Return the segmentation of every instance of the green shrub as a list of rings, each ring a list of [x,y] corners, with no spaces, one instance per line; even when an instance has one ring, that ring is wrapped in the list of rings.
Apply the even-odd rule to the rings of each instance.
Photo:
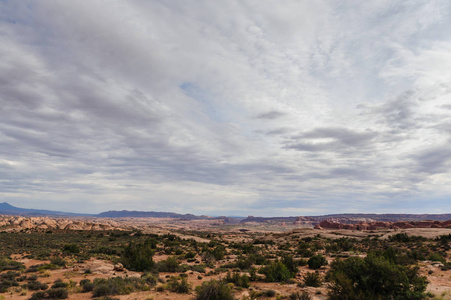
[[[220,260],[224,259],[224,258],[226,251],[224,246],[219,244],[220,245],[216,245],[216,246],[212,251],[212,253],[214,257],[216,260]]]
[[[451,264],[450,262],[446,262],[441,268],[442,271],[446,271],[451,269]]]
[[[283,255],[281,261],[283,263],[292,274],[292,277],[296,276],[295,275],[298,271],[299,261],[294,259],[292,255]]]
[[[55,283],[50,287],[53,288],[66,288],[69,284],[65,282],[64,283],[61,279],[57,279],[53,282]]]
[[[431,253],[428,258],[428,259],[432,261],[436,261],[440,262],[444,264],[446,263],[446,260],[441,254],[437,253]]]
[[[129,294],[136,290],[146,290],[147,285],[145,281],[139,278],[133,277],[124,277],[126,278],[118,277],[114,277],[106,279],[102,278],[98,278],[94,279],[94,283],[93,294],[94,297],[99,297],[113,295],[122,295]]]
[[[214,255],[209,251],[204,251],[206,252],[202,252],[201,257],[202,257],[202,261],[208,266],[214,267]]]
[[[257,276],[257,269],[255,267],[251,267],[249,270],[250,281],[257,281],[258,277]]]
[[[62,267],[65,267],[67,263],[63,258],[59,257],[56,257],[51,259],[51,264]]]
[[[38,281],[29,281],[28,283],[23,286],[27,288],[27,289],[35,291],[40,290],[46,290],[48,287],[48,285],[44,283],[42,283]]]
[[[11,280],[14,279],[20,275],[20,273],[19,272],[9,271],[8,272],[0,274],[0,279],[3,280],[7,279]]]
[[[43,264],[33,265],[28,268],[25,272],[28,273],[36,272],[44,270],[53,270],[58,269],[61,267],[56,265],[51,263],[52,264]],[[64,266],[66,262],[64,260]]]
[[[227,283],[228,282],[232,283],[239,287],[247,288],[250,286],[249,281],[250,281],[248,276],[246,274],[242,275],[241,276],[239,272],[234,272],[232,276],[230,272],[229,271],[224,279]]]
[[[424,299],[427,282],[425,277],[419,277],[417,268],[410,268],[400,265],[395,264],[383,256],[373,253],[369,253],[366,258],[352,257],[345,260],[335,260],[332,264],[329,272],[328,277],[331,282],[329,296],[331,300],[347,299],[352,300],[379,299],[391,299],[395,300],[410,299]]]
[[[325,265],[327,265],[327,260],[320,254],[313,256],[307,261],[307,263],[310,269],[318,269]]]
[[[410,250],[412,251],[407,251],[407,256],[413,261],[422,261],[426,260],[425,254],[420,251],[416,250]]]
[[[92,280],[86,279],[84,279],[80,281],[80,285],[82,288],[82,292],[91,292],[94,288],[94,283],[90,281]]]
[[[298,249],[297,253],[303,257],[312,257],[314,254],[314,252],[308,248],[302,248]]]
[[[152,240],[147,240],[143,243],[134,243],[130,242],[128,246],[124,250],[121,256],[121,261],[124,266],[128,269],[136,271],[150,271],[154,268],[155,264],[153,261],[154,249],[154,245]]]
[[[183,249],[178,248],[178,249],[175,250],[175,255],[182,255],[184,253]]]
[[[40,251],[35,255],[37,259],[42,260],[50,259],[51,254],[50,250],[46,249],[44,249]]]
[[[116,249],[109,247],[104,246],[100,246],[100,247],[93,249],[88,252],[92,253],[101,254],[112,255],[116,255],[118,251]]]
[[[424,241],[425,239],[424,237],[420,236],[410,236],[406,233],[399,233],[388,237],[388,240],[392,242],[406,243],[418,241]]]
[[[7,292],[9,287],[18,286],[20,286],[15,277],[19,274],[18,273],[10,271],[6,272],[8,273],[4,273],[0,275],[1,279],[0,284],[0,293],[4,293]]]
[[[308,264],[308,260],[304,259],[300,258],[302,259],[298,259],[297,262],[299,266],[306,266]]]
[[[356,241],[355,239],[351,239],[344,237],[339,239],[334,240],[335,244],[336,245],[338,250],[344,251],[348,251],[352,249]]]
[[[248,258],[252,263],[253,264],[260,265],[264,265],[268,264],[268,260],[265,256],[260,253],[253,253],[249,255]]]
[[[63,248],[63,252],[65,252],[73,254],[78,254],[80,251],[79,247],[75,244],[65,244]]]
[[[191,270],[197,272],[201,273],[205,273],[205,267],[207,267],[203,264],[199,264],[191,266]]]
[[[263,293],[266,297],[270,297],[270,298],[275,296],[276,294],[277,293],[273,290],[272,289],[264,291],[264,293]]]
[[[254,263],[254,260],[250,258],[251,257],[246,258],[242,256],[239,256],[235,262],[236,263],[233,263],[231,267],[235,267],[240,269],[243,270],[249,269]]]
[[[27,280],[32,281],[36,281],[38,277],[36,274],[32,274],[32,275],[27,276]]]
[[[18,270],[23,269],[25,268],[23,264],[19,262],[13,260],[9,258],[4,257],[0,257],[0,273],[1,271],[10,270]]]
[[[38,292],[33,293],[30,299],[31,300],[36,300],[45,299],[47,295],[46,292],[42,291],[38,291]]]
[[[141,278],[147,285],[151,286],[155,286],[158,282],[159,279],[157,275],[155,274],[150,273],[146,273],[142,275]]]
[[[93,291],[93,297],[98,297],[116,294],[118,294],[117,290],[114,289],[107,284],[105,283],[101,283],[103,284],[96,285],[94,286]]]
[[[173,257],[169,257],[165,260],[161,261],[157,263],[156,267],[159,272],[178,272],[179,270],[180,263],[177,261],[176,257],[172,256]]]
[[[407,233],[399,233],[388,237],[388,240],[391,241],[399,242],[404,243],[410,242],[410,239]]]
[[[438,243],[440,245],[446,249],[447,251],[449,248],[449,243],[451,240],[451,234],[447,234],[449,235],[441,235],[435,238],[435,239]]]
[[[64,299],[68,298],[68,291],[64,288],[52,288],[47,291],[48,299]]]
[[[292,293],[289,297],[290,300],[310,300],[312,299],[308,293],[304,291],[305,292],[299,293],[301,292]]]
[[[318,273],[312,272],[308,272],[303,277],[305,286],[319,287],[322,284],[321,279]]]
[[[293,275],[283,263],[279,261],[278,261],[270,263],[268,266],[262,267],[258,272],[265,275],[265,280],[269,282],[285,282],[289,280],[289,279],[293,277]]]
[[[233,296],[232,291],[229,285],[224,281],[212,280],[210,281],[203,282],[201,286],[196,287],[196,300],[231,300],[235,299]]]
[[[64,299],[68,298],[68,291],[64,288],[56,288],[54,289],[50,289],[46,291],[41,291],[33,293],[30,299],[32,300],[47,299]]]
[[[175,277],[172,277],[168,280],[167,285],[169,290],[176,293],[189,293],[190,289],[191,289],[191,285],[188,283],[186,278],[181,278],[181,280]]]
[[[191,259],[195,258],[196,254],[195,252],[189,251],[191,252],[187,252],[184,257],[186,258],[184,259]]]

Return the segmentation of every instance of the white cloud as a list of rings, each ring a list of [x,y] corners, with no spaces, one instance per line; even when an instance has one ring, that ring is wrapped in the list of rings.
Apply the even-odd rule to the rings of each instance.
[[[56,208],[77,210],[77,200],[92,204],[91,211],[102,211],[102,205],[141,210],[151,209],[214,214],[309,214],[356,210],[380,212],[390,198],[390,209],[404,210],[410,198],[420,210],[419,199],[434,200],[448,195],[449,158],[451,113],[449,109],[451,87],[448,72],[451,62],[450,41],[448,35],[450,5],[445,0],[424,3],[383,1],[353,4],[330,1],[284,1],[276,3],[264,1],[231,1],[222,3],[137,1],[37,2],[0,2],[0,105],[0,167],[0,194],[6,200],[33,207]]]

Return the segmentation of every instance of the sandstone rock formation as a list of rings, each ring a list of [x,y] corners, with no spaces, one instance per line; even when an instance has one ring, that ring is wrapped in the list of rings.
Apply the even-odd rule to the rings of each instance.
[[[96,231],[111,230],[132,230],[135,228],[107,219],[91,219],[93,220],[86,219],[82,220],[76,219],[52,218],[46,217],[33,217],[11,216],[0,215],[0,231],[12,231],[35,230],[92,230]]]
[[[359,222],[352,224],[345,224],[337,222],[333,220],[324,220],[315,226],[316,229],[336,229],[359,230],[366,230],[389,229],[395,229],[418,228],[451,228],[451,220],[445,221],[410,221],[388,222],[383,222],[379,221],[373,222]]]

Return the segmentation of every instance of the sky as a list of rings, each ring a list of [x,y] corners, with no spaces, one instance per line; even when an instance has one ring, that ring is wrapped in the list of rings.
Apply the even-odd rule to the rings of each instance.
[[[97,213],[110,210],[136,210],[236,216],[291,216],[342,213],[451,213],[451,1],[387,0],[365,1],[311,0],[161,1],[154,0],[26,1],[0,0],[0,201],[20,207],[87,213]]]

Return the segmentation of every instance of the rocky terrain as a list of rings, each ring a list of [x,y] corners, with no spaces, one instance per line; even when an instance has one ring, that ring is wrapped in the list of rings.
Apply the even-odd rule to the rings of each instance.
[[[324,220],[315,226],[316,229],[337,229],[360,230],[366,230],[389,229],[397,229],[420,228],[451,228],[451,220],[443,221],[410,221],[388,222],[377,221],[373,222],[360,222],[352,224],[346,224],[338,222],[334,220]]]
[[[349,230],[368,231],[384,229],[391,229],[396,230],[400,229],[423,228],[451,228],[451,220],[443,221],[405,221],[389,222],[361,220],[350,223],[348,219],[343,222],[342,218],[324,220],[320,222],[315,221],[308,217],[297,217],[291,222],[270,221],[266,222],[250,221],[242,223],[235,223],[229,222],[227,217],[210,219],[189,220],[177,218],[142,218],[138,217],[118,218],[74,217],[19,216],[9,215],[0,215],[0,231],[7,232],[62,230],[107,231],[115,230],[132,231],[141,231],[145,233],[150,233],[163,234],[169,230],[221,231],[228,232],[250,231],[255,232],[285,232],[299,228],[323,230]]]
[[[124,300],[171,299],[196,299],[197,287],[214,280],[227,281],[234,299],[298,299],[304,294],[303,299],[327,299],[331,284],[326,277],[334,267],[333,262],[337,259],[345,261],[351,257],[360,259],[366,257],[370,250],[391,255],[405,265],[397,265],[398,271],[408,267],[418,271],[418,276],[426,276],[429,283],[425,289],[435,299],[450,299],[451,277],[451,221],[412,221],[384,222],[363,218],[353,224],[340,223],[341,218],[333,218],[319,222],[309,217],[297,217],[288,222],[277,220],[266,222],[250,221],[231,225],[226,219],[213,218],[196,220],[173,218],[148,218],[139,217],[117,218],[22,216],[0,215],[0,266],[4,267],[0,272],[0,299],[38,299],[35,293],[49,293],[56,282],[63,281],[66,285],[62,290],[69,294],[67,299],[99,299],[97,295],[101,290],[100,279],[114,279],[118,286],[122,280],[133,280],[140,283],[139,287],[128,287],[123,293],[111,294],[116,299]],[[136,251],[147,245],[149,249],[151,265],[148,270],[140,270],[127,259],[137,255],[123,255],[128,251]],[[186,283],[187,290],[181,292],[173,287],[173,283]],[[321,258],[325,258],[319,267],[310,266],[309,261]],[[270,277],[269,269],[276,274],[284,274],[290,278]],[[93,290],[87,291],[81,283],[88,281],[92,284]],[[41,291],[34,290],[37,281],[46,286]],[[317,282],[307,283],[307,276],[317,276]],[[281,273],[289,267],[289,274]],[[130,245],[141,245],[134,249]]]
[[[252,222],[255,223],[281,223],[299,225],[306,225],[311,224],[315,225],[325,220],[346,224],[352,224],[360,222],[374,222],[378,221],[385,222],[412,221],[424,221],[428,220],[445,221],[451,219],[451,214],[364,214],[359,213],[355,214],[336,214],[313,216],[271,217],[259,217],[249,216],[239,222],[244,223]]]
[[[2,215],[0,218],[0,231],[20,231],[33,229],[34,230],[90,230],[94,231],[105,230],[133,230],[135,227],[112,220],[108,219],[85,220],[79,219],[60,218],[40,217],[30,217],[14,216]]]
[[[0,232],[27,232],[36,231],[40,232],[53,231],[139,231],[148,234],[165,234],[175,230],[192,230],[199,231],[218,230],[226,224],[230,224],[226,220],[222,219],[211,219],[189,220],[174,218],[163,218],[159,217],[153,218],[135,218],[131,217],[125,218],[108,218],[86,217],[60,217],[40,216],[34,217],[28,216],[0,215]],[[239,229],[231,227],[226,227],[225,230],[230,231],[239,231]]]

